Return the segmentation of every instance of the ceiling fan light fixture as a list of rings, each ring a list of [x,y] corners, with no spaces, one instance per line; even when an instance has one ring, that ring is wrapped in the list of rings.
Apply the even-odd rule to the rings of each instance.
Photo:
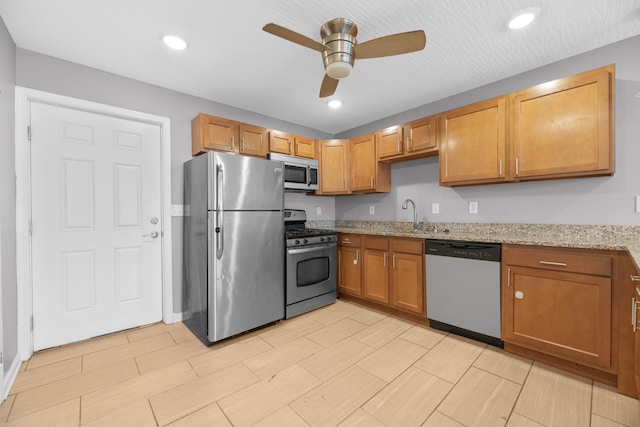
[[[336,61],[331,63],[326,66],[326,74],[330,77],[336,79],[344,78],[348,76],[351,72],[353,67],[349,62]]]
[[[187,45],[186,41],[180,37],[176,35],[170,34],[164,34],[162,37],[163,42],[169,47],[175,50],[182,50],[186,49]]]
[[[508,25],[509,29],[519,29],[524,27],[528,25],[536,19],[540,12],[540,9],[536,7],[532,7],[520,11],[509,20]]]
[[[341,107],[342,105],[342,101],[335,99],[333,100],[331,100],[328,102],[328,106],[333,109],[336,109]]]

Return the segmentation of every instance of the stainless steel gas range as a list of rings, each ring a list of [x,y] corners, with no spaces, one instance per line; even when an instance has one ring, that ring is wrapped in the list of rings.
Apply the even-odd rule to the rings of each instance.
[[[336,243],[337,237],[335,232],[328,230],[305,228],[306,218],[306,212],[302,210],[285,209],[284,213],[286,245],[286,299],[285,318],[290,318],[332,303],[336,301],[337,249]]]

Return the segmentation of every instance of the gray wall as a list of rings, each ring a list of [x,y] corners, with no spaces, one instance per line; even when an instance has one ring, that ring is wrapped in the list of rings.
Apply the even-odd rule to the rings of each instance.
[[[16,47],[3,22],[0,17],[0,153],[0,219],[0,283],[2,295],[2,338],[3,366],[6,373],[17,355],[17,302],[16,269],[16,225],[15,204],[16,198],[15,175],[15,128],[15,112],[14,102],[16,75]]]
[[[400,209],[403,199],[408,198],[415,200],[421,221],[522,223],[629,224],[640,224],[640,214],[634,213],[635,197],[640,193],[640,38],[638,36],[479,88],[337,135],[340,138],[348,138],[501,95],[538,84],[614,63],[616,67],[615,94],[615,117],[616,171],[613,177],[589,178],[451,188],[439,187],[437,158],[425,159],[392,165],[392,190],[390,194],[337,197],[335,204],[336,218],[347,220],[390,220],[411,221],[411,213]],[[468,214],[469,201],[478,201],[479,214]],[[431,214],[432,202],[440,203],[440,215]],[[372,216],[367,212],[370,205],[375,205],[376,214]]]
[[[17,49],[17,85],[30,88],[167,117],[171,119],[171,168],[172,204],[182,204],[183,185],[182,172],[182,164],[191,157],[191,119],[201,112],[279,130],[314,138],[327,138],[333,136],[322,132],[206,100],[144,83],[23,49]],[[176,217],[172,218],[174,302],[174,312],[181,312],[182,254],[182,218]],[[15,220],[12,227],[15,235]],[[333,216],[333,202],[330,209]]]

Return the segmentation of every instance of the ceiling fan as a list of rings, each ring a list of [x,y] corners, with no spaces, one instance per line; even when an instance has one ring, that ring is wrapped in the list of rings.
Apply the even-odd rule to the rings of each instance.
[[[360,44],[356,42],[357,26],[353,21],[345,18],[335,18],[325,23],[320,30],[322,42],[318,42],[310,38],[291,30],[270,22],[263,27],[264,31],[314,50],[321,52],[325,69],[325,75],[320,88],[320,98],[334,95],[340,78],[348,77],[353,67],[355,59],[375,58],[402,54],[422,50],[426,43],[426,36],[424,31],[420,30],[394,34],[374,39]]]

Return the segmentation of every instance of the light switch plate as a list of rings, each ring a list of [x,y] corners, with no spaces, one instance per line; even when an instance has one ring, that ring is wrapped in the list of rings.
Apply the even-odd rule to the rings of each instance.
[[[432,214],[439,214],[439,203],[432,203]]]
[[[478,212],[478,202],[474,202],[469,202],[469,213],[473,214],[477,214]]]
[[[635,197],[635,213],[640,213],[640,195]]]
[[[370,205],[369,208],[369,215],[375,215],[375,207],[374,205]]]
[[[319,205],[317,208],[316,206],[316,213],[318,216],[322,215],[322,209]]]

